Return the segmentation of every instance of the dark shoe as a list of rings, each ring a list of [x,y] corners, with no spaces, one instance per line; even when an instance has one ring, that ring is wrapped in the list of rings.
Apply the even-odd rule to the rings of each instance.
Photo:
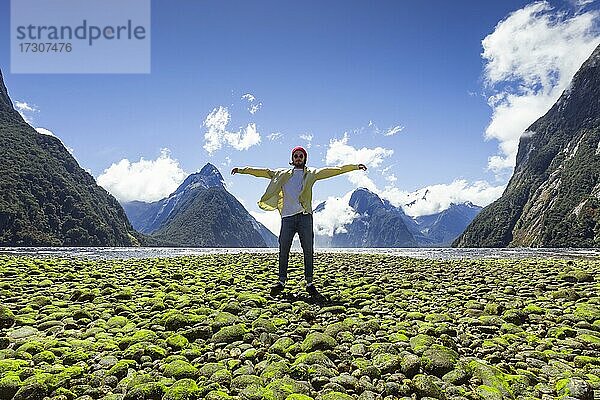
[[[312,299],[316,301],[323,301],[326,299],[323,295],[319,293],[314,284],[313,284],[306,286],[306,289],[311,298]]]
[[[270,295],[272,297],[276,297],[278,296],[284,291],[285,287],[279,282],[271,288]]]

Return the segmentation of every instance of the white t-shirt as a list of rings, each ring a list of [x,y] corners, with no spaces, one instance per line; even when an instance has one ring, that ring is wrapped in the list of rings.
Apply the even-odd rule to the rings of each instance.
[[[283,202],[282,217],[290,216],[305,211],[298,199],[303,187],[303,182],[304,170],[302,169],[294,168],[292,176],[289,179],[283,186],[283,195],[284,193]]]

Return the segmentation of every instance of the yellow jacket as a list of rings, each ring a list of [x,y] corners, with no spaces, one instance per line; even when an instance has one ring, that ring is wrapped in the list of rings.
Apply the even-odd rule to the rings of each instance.
[[[281,215],[283,204],[283,186],[293,174],[293,168],[282,168],[273,170],[264,168],[243,167],[245,168],[238,168],[238,173],[249,174],[258,177],[262,177],[271,179],[266,191],[258,202],[258,205],[261,209],[269,211],[278,209]],[[303,188],[299,197],[299,201],[306,213],[312,213],[312,187],[317,180],[324,179],[359,169],[358,164],[343,165],[345,166],[318,168],[304,167]]]

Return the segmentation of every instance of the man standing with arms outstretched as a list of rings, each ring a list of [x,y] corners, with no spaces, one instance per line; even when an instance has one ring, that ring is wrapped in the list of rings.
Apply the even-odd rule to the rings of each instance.
[[[279,281],[271,290],[271,295],[276,296],[282,293],[285,288],[290,250],[295,233],[298,233],[304,256],[304,274],[307,285],[306,289],[312,298],[319,300],[324,299],[317,290],[313,282],[313,250],[314,242],[312,204],[312,187],[317,180],[324,179],[355,170],[364,170],[368,168],[363,164],[351,164],[338,167],[312,168],[306,166],[307,152],[303,147],[297,145],[292,151],[292,168],[271,169],[246,167],[242,168],[233,168],[231,174],[241,173],[271,179],[266,191],[258,202],[260,208],[268,211],[278,209],[282,218],[279,239]]]

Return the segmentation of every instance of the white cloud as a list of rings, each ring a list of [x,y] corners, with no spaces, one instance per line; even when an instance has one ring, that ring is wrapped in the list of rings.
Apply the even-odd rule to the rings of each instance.
[[[263,212],[250,211],[250,213],[257,221],[261,223],[271,231],[274,235],[278,236],[280,231],[281,223],[281,217],[279,213],[272,211],[268,212],[262,211]]]
[[[40,111],[39,110],[35,105],[32,105],[26,102],[16,101],[15,102],[15,107],[23,119],[26,123],[31,124],[33,118],[32,114]]]
[[[52,137],[57,137],[53,132],[45,128],[41,127],[38,127],[34,129],[39,133],[43,135],[54,136]]]
[[[334,233],[343,233],[347,232],[345,225],[350,224],[358,214],[348,205],[352,192],[352,190],[340,198],[332,197],[328,197],[323,210],[317,213],[315,213],[314,224],[315,233],[319,235],[333,236]]]
[[[390,128],[385,132],[382,134],[385,136],[392,136],[404,130],[404,126],[397,125],[395,126]]]
[[[230,114],[226,107],[219,106],[209,113],[202,124],[207,129],[204,135],[205,140],[204,149],[210,154],[227,144],[237,150],[246,150],[254,145],[260,143],[261,139],[260,135],[257,130],[255,123],[249,123],[245,128],[241,128],[236,132],[231,132],[227,130],[227,126],[230,120]]]
[[[396,187],[388,186],[377,194],[394,205],[402,207],[407,215],[414,216],[430,215],[447,209],[451,203],[461,203],[469,201],[476,205],[484,207],[500,197],[504,190],[505,186],[493,186],[485,181],[477,181],[473,183],[469,183],[463,179],[457,179],[449,184],[437,184],[428,186],[412,192],[403,191]]]
[[[329,165],[355,163],[362,163],[370,167],[377,167],[383,162],[384,158],[391,156],[393,154],[393,150],[380,147],[370,148],[363,147],[359,149],[357,149],[352,146],[348,145],[348,134],[344,132],[344,136],[341,140],[331,139],[326,154],[326,163]]]
[[[545,1],[530,4],[512,13],[497,24],[494,31],[482,41],[483,49],[482,58],[486,61],[484,76],[489,88],[495,89],[495,94],[489,97],[488,103],[492,109],[492,119],[485,132],[485,138],[499,140],[499,154],[489,157],[488,168],[496,172],[514,167],[520,137],[527,127],[548,110],[568,86],[571,79],[582,64],[600,42],[600,34],[594,26],[598,23],[599,12],[593,11],[572,15],[562,11],[557,11]]]
[[[267,138],[271,141],[273,141],[278,139],[284,136],[283,135],[283,134],[279,132],[273,132],[269,134],[268,133]]]
[[[172,193],[185,178],[187,174],[181,169],[178,160],[171,158],[169,149],[163,148],[157,160],[146,160],[142,157],[138,162],[131,162],[127,159],[114,163],[97,178],[97,183],[108,191],[122,202],[137,200],[149,202],[155,201],[165,197]]]
[[[253,102],[255,99],[254,95],[248,93],[243,95],[242,94],[241,98],[244,99],[248,100],[248,102]]]
[[[299,135],[299,138],[304,140],[308,142],[306,147],[309,148],[311,148],[311,143],[313,139],[313,134],[307,133],[303,133]]]
[[[255,114],[258,110],[259,111],[262,106],[262,102],[255,102],[256,100],[255,96],[251,93],[247,93],[240,97],[243,99],[247,100],[249,104],[248,106],[248,110],[251,114]]]

